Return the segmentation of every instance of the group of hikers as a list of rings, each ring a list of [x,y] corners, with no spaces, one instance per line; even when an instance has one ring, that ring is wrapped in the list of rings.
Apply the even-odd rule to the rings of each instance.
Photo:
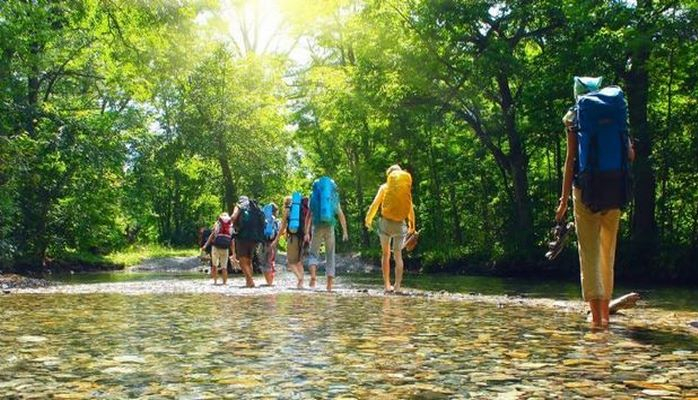
[[[628,133],[626,101],[622,91],[616,86],[601,87],[602,78],[573,77],[573,90],[575,103],[563,117],[567,138],[567,149],[561,195],[555,216],[559,227],[575,225],[578,243],[582,292],[592,314],[592,328],[607,329],[609,322],[609,306],[613,289],[613,271],[617,234],[621,210],[630,200],[630,164],[635,158],[634,145]],[[282,218],[277,220],[277,206],[272,203],[260,210],[256,203],[243,196],[231,216],[222,213],[206,243],[213,243],[211,270],[215,284],[217,266],[225,266],[229,248],[232,252],[231,260],[241,266],[249,287],[253,287],[251,257],[257,242],[263,243],[262,269],[268,284],[272,284],[275,271],[275,253],[279,237],[286,237],[288,267],[298,279],[298,287],[303,288],[303,259],[307,257],[311,287],[315,287],[320,246],[324,242],[326,249],[327,290],[331,292],[335,275],[335,227],[338,220],[342,229],[342,240],[348,240],[346,220],[341,208],[336,183],[330,178],[325,176],[314,181],[309,199],[297,191],[284,199]],[[386,292],[400,290],[403,270],[402,250],[404,237],[415,232],[415,216],[411,193],[412,177],[398,165],[391,165],[386,172],[387,180],[380,187],[366,214],[364,223],[368,229],[380,208],[378,230],[382,251],[382,273]],[[558,238],[551,244],[551,259],[559,253],[568,229],[557,229]],[[570,194],[573,200],[574,224],[564,225]],[[395,263],[395,286],[390,284],[390,254],[392,250]],[[223,267],[225,284],[227,276]]]
[[[278,218],[278,206],[273,202],[262,207],[246,196],[241,196],[231,215],[226,212],[221,213],[202,246],[202,251],[210,251],[211,263],[211,274],[215,285],[218,279],[218,268],[222,271],[223,284],[227,283],[227,260],[241,269],[245,277],[247,287],[255,287],[252,262],[257,246],[261,246],[260,265],[267,284],[272,286],[276,271],[276,252],[279,239],[284,237],[286,242],[287,269],[297,277],[297,288],[304,288],[304,260],[310,272],[309,286],[315,289],[317,281],[317,269],[320,262],[320,250],[324,243],[325,250],[326,290],[332,291],[336,274],[335,243],[335,229],[338,222],[342,230],[342,241],[349,240],[346,219],[341,207],[337,185],[329,176],[323,176],[313,182],[310,196],[305,196],[300,192],[294,192],[283,200],[282,217]],[[387,180],[380,188],[366,215],[365,224],[369,230],[380,207],[381,213],[378,229],[382,251],[382,267],[386,291],[400,291],[403,270],[402,249],[406,235],[415,232],[415,216],[411,193],[412,185],[412,176],[398,165],[391,165],[386,172]],[[395,286],[390,284],[390,254],[392,248],[395,261]]]

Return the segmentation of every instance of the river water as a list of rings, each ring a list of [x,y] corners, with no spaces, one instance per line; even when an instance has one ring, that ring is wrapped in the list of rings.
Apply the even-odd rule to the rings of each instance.
[[[234,279],[230,289],[186,276],[166,281],[139,274],[120,294],[119,282],[72,285],[70,290],[23,292],[0,296],[0,398],[149,398],[153,399],[256,398],[375,398],[379,399],[502,398],[698,398],[698,341],[685,321],[698,320],[698,312],[682,307],[672,311],[645,305],[613,320],[612,330],[601,333],[590,332],[579,303],[561,310],[554,304],[532,305],[528,300],[502,297],[432,296],[427,291],[411,296],[383,295],[362,278],[340,278],[338,293],[290,290],[291,282],[282,280],[277,288],[239,289]],[[148,285],[168,289],[139,291]]]

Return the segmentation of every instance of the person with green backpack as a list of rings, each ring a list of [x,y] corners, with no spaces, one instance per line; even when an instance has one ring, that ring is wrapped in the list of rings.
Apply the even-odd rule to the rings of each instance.
[[[572,194],[575,225],[577,235],[581,274],[580,275],[583,298],[588,302],[592,316],[592,329],[607,329],[609,324],[609,307],[613,289],[613,273],[617,234],[621,210],[630,200],[630,177],[629,164],[634,158],[634,150],[628,134],[627,117],[627,107],[623,93],[618,86],[601,87],[602,78],[574,77],[574,90],[575,104],[562,119],[567,131],[567,148],[561,197],[555,217],[558,224],[562,223],[567,210],[568,199]]]
[[[314,288],[317,280],[316,273],[319,257],[320,246],[325,243],[326,259],[325,268],[327,280],[327,291],[331,293],[335,276],[335,225],[338,220],[343,230],[342,238],[344,242],[348,240],[348,234],[345,216],[341,208],[336,184],[329,176],[324,176],[314,181],[312,188],[312,193],[309,204],[309,214],[305,226],[305,242],[310,241],[310,250],[308,260],[308,264],[311,276],[310,287]]]
[[[234,222],[237,233],[234,241],[233,254],[231,257],[232,261],[239,264],[245,276],[247,287],[256,287],[253,278],[252,258],[258,243],[264,242],[264,233],[265,219],[264,214],[255,201],[251,200],[246,196],[241,196],[233,212],[232,219]]]

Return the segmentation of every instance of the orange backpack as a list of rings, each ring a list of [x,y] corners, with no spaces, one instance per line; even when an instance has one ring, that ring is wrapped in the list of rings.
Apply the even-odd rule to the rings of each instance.
[[[408,216],[412,206],[412,196],[411,192],[412,184],[412,177],[408,172],[400,170],[401,171],[393,171],[387,178],[386,190],[384,196],[382,204],[381,215],[385,218],[394,221],[404,221]]]

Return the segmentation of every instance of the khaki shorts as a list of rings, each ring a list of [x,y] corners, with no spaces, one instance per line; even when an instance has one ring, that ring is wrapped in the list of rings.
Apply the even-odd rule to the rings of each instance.
[[[303,240],[298,234],[292,234],[287,237],[287,264],[295,264],[301,261],[302,257],[303,249]]]
[[[392,241],[392,249],[393,253],[400,253],[402,249],[402,244],[406,235],[407,228],[404,221],[394,221],[384,218],[380,218],[378,231],[380,239],[381,246],[391,246],[391,239]]]
[[[220,267],[225,268],[227,267],[228,257],[229,252],[227,248],[225,249],[218,248],[214,246],[211,252],[211,264],[213,268]]]

